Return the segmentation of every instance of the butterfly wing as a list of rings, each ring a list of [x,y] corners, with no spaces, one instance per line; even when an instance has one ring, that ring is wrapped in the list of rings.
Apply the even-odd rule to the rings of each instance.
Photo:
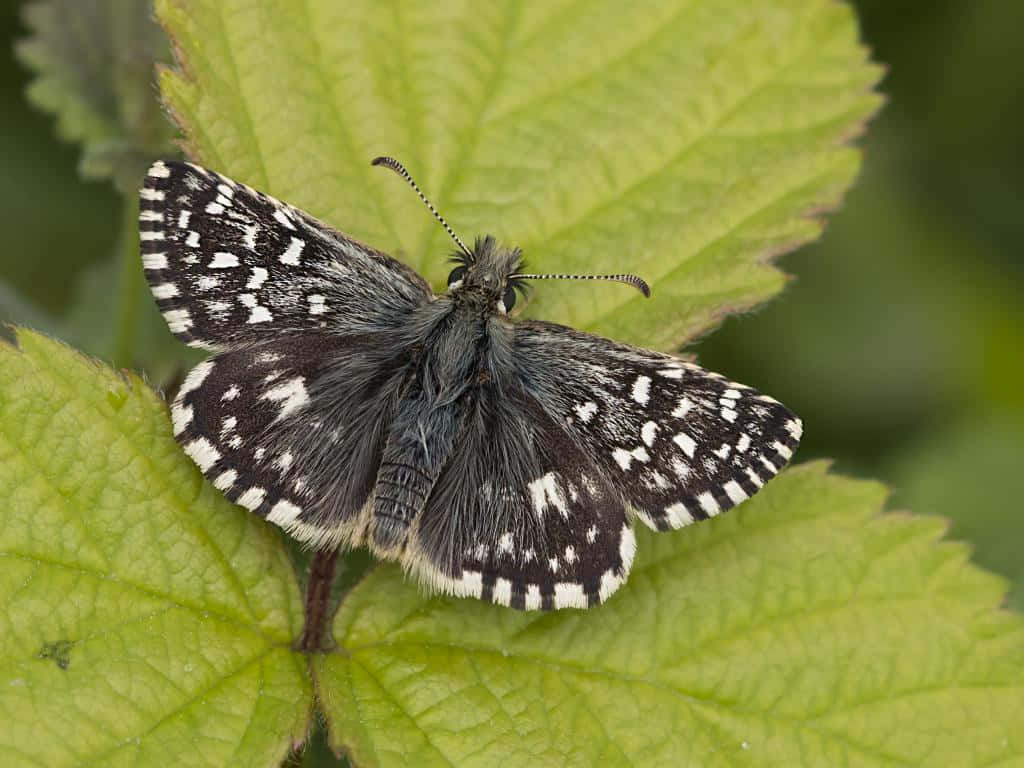
[[[380,342],[380,334],[342,336],[308,330],[218,353],[195,367],[185,380],[170,410],[176,438],[213,484],[232,500],[282,527],[297,539],[316,546],[343,543],[354,545],[362,540],[368,520],[368,499],[375,481],[384,441],[409,373],[407,356]]]
[[[656,530],[676,528],[719,514],[753,495],[790,460],[802,434],[801,421],[775,399],[677,358],[633,347],[549,323],[524,321],[516,326],[515,354],[523,386],[594,462],[644,523]]]
[[[140,194],[140,236],[144,270],[154,296],[173,334],[190,345],[215,350],[271,338],[290,331],[328,329],[355,334],[400,324],[404,316],[431,296],[429,285],[406,265],[335,231],[305,213],[221,175],[192,164],[158,161],[151,166]]]
[[[455,450],[413,526],[402,564],[435,590],[522,609],[585,608],[603,601],[625,581],[635,550],[635,540],[622,497],[597,466],[556,422],[521,389],[496,383],[479,388],[468,408],[464,429]]]

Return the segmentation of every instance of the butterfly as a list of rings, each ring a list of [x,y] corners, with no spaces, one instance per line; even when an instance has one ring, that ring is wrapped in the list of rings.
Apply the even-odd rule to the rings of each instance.
[[[789,461],[801,437],[801,421],[776,400],[679,358],[619,343],[552,323],[508,317],[526,280],[554,278],[611,280],[630,284],[649,296],[648,284],[633,275],[553,275],[524,273],[521,252],[486,235],[468,248],[425,197],[403,166],[391,157],[372,161],[401,174],[458,245],[446,292],[437,295],[415,270],[284,203],[195,164],[157,161],[139,193],[142,264],[156,302],[177,339],[214,353],[189,371],[170,409],[175,437],[209,480],[229,498],[314,548],[367,546],[381,558],[395,560],[433,590],[523,609],[585,608],[603,602],[625,582],[635,554],[633,518],[660,532],[718,515],[753,495]]]

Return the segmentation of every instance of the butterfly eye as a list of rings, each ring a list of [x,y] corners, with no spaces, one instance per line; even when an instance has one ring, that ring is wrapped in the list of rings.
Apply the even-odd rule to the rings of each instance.
[[[516,292],[514,287],[510,283],[506,289],[502,301],[505,307],[506,312],[512,309],[516,300]]]
[[[467,270],[466,266],[459,266],[452,270],[448,277],[447,283],[450,288],[453,284],[462,280]]]

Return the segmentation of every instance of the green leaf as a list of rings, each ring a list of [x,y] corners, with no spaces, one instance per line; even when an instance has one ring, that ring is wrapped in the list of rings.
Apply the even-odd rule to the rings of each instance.
[[[305,734],[311,713],[312,695],[305,659],[289,648],[301,625],[300,595],[287,557],[266,524],[227,502],[184,457],[172,437],[164,403],[135,376],[125,378],[44,337],[20,331],[19,348],[0,343],[0,592],[4,597],[0,618],[0,720],[0,761],[4,764],[80,765],[273,765]]]
[[[150,0],[40,0],[24,6],[23,18],[33,34],[16,47],[20,59],[38,75],[26,93],[31,103],[57,116],[60,136],[84,145],[80,169],[86,177],[114,177],[124,193],[134,194],[146,167],[152,158],[176,153],[172,143],[174,128],[161,111],[153,89],[154,65],[170,59],[166,38],[154,22]]]
[[[904,766],[1018,765],[1024,762],[1024,624],[1018,616],[995,610],[1005,587],[1000,580],[968,564],[964,546],[936,542],[944,530],[940,520],[878,514],[885,492],[876,484],[829,476],[820,462],[791,469],[740,509],[689,530],[670,534],[640,533],[637,558],[629,583],[604,606],[585,612],[531,615],[449,599],[425,599],[400,586],[402,575],[396,567],[380,567],[351,593],[334,623],[339,651],[315,662],[315,672],[336,747],[349,749],[359,765],[554,765],[791,766],[795,765]]]
[[[403,160],[447,218],[467,238],[487,231],[523,248],[534,269],[559,272],[636,271],[653,284],[650,302],[622,286],[548,282],[538,289],[527,313],[649,346],[669,348],[711,327],[724,313],[752,306],[780,291],[785,277],[767,263],[770,257],[816,237],[822,224],[811,215],[837,203],[858,169],[858,153],[843,146],[880,104],[871,90],[881,71],[867,62],[850,8],[830,0],[696,0],[578,3],[517,0],[486,4],[305,0],[297,6],[285,0],[157,0],[157,11],[180,51],[180,70],[165,72],[160,84],[195,159],[291,202],[365,241],[400,254],[437,284],[444,278],[451,243],[403,182],[368,163],[377,154],[392,154]]]

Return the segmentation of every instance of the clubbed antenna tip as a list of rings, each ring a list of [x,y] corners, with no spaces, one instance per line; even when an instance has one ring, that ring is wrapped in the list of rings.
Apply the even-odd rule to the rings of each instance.
[[[371,166],[383,166],[393,171],[404,178],[411,186],[422,201],[453,240],[468,257],[472,258],[472,253],[425,196],[404,166],[397,160],[389,156],[377,156],[371,162]]]

